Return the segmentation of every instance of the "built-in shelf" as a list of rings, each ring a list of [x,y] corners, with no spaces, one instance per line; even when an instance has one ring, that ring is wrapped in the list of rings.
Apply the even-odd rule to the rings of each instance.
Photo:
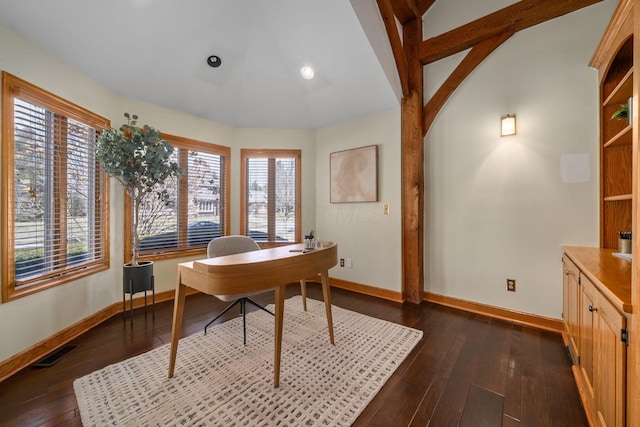
[[[624,195],[611,196],[605,197],[602,199],[606,202],[618,201],[631,200],[632,198],[632,194],[622,194]]]
[[[627,145],[631,145],[632,141],[632,126],[628,125],[621,131],[615,135],[604,144],[605,148],[609,147]]]
[[[627,103],[630,93],[633,93],[633,71],[631,68],[624,76],[620,82],[613,90],[603,103],[603,106],[623,104]]]
[[[632,230],[633,183],[632,178],[634,153],[633,152],[633,126],[628,119],[617,120],[611,117],[622,105],[626,105],[634,94],[634,68],[632,22],[632,15],[628,15],[628,21],[625,25],[625,35],[616,40],[615,48],[607,45],[607,54],[602,56],[607,61],[598,65],[600,80],[600,124],[601,128],[600,177],[601,194],[600,203],[600,247],[607,249],[618,249],[618,233],[622,230]]]

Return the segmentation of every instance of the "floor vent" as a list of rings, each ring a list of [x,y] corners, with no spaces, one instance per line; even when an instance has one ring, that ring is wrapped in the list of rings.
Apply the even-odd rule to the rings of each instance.
[[[52,366],[56,363],[63,357],[78,346],[73,345],[69,345],[60,348],[52,353],[46,356],[32,365],[34,367],[48,367]]]

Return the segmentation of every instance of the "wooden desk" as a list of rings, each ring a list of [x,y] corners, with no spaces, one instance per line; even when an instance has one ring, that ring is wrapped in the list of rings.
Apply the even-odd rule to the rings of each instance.
[[[178,264],[169,367],[169,378],[173,377],[183,315],[186,290],[189,287],[210,295],[231,295],[275,287],[274,387],[278,387],[282,338],[285,287],[287,283],[298,281],[320,273],[328,323],[330,343],[334,344],[328,269],[337,264],[337,245],[332,242],[323,242],[323,248],[304,253],[302,244],[292,245]]]

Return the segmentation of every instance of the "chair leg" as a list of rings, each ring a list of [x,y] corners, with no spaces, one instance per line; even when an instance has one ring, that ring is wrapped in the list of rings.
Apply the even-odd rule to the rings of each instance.
[[[243,322],[243,346],[246,346],[246,302],[249,298],[242,298],[240,299],[241,303],[241,310]]]
[[[243,316],[243,345],[246,346],[246,304],[247,302],[264,311],[265,311],[275,317],[274,313],[271,312],[265,308],[255,302],[249,298],[246,297],[241,299],[243,300],[242,304]]]
[[[227,312],[233,307],[241,303],[241,299],[238,299],[231,304],[226,308],[211,321],[205,326],[204,330],[205,336],[207,332],[207,328]],[[241,304],[241,310],[244,308]]]
[[[264,311],[265,311],[273,316],[275,316],[274,313],[273,313],[265,308],[266,307],[261,306],[249,298],[244,298],[246,301],[258,308]]]
[[[303,307],[304,311],[307,311],[307,298],[306,285],[306,281],[305,279],[301,279],[300,281],[301,289],[301,295],[303,303]]]
[[[247,302],[262,310],[263,310],[272,315],[274,314],[265,308],[261,306],[249,298],[240,298],[232,303],[227,307],[204,327],[204,332],[206,336],[208,327],[227,312],[233,307],[238,304],[240,305],[240,311],[243,321],[243,345],[246,346],[246,302]]]

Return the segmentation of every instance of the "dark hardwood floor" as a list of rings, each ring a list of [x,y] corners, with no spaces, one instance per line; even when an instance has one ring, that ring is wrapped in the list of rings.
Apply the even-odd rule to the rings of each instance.
[[[417,305],[394,303],[338,289],[332,289],[332,304],[358,312],[423,330],[425,336],[356,421],[355,426],[568,426],[573,427],[588,426],[572,374],[569,358],[560,335],[428,303]],[[117,315],[71,342],[76,347],[51,367],[43,368],[28,367],[0,384],[0,426],[77,426],[81,424],[72,385],[74,379],[105,366],[170,342],[173,302],[156,304],[155,321],[141,310],[135,311],[133,327]],[[211,317],[226,305],[213,297],[202,295],[193,295],[186,299],[183,335],[200,332]],[[308,285],[310,298],[322,299],[319,284]],[[256,299],[265,304],[273,301],[273,294]],[[290,285],[287,292],[292,295],[299,292],[299,287]]]

